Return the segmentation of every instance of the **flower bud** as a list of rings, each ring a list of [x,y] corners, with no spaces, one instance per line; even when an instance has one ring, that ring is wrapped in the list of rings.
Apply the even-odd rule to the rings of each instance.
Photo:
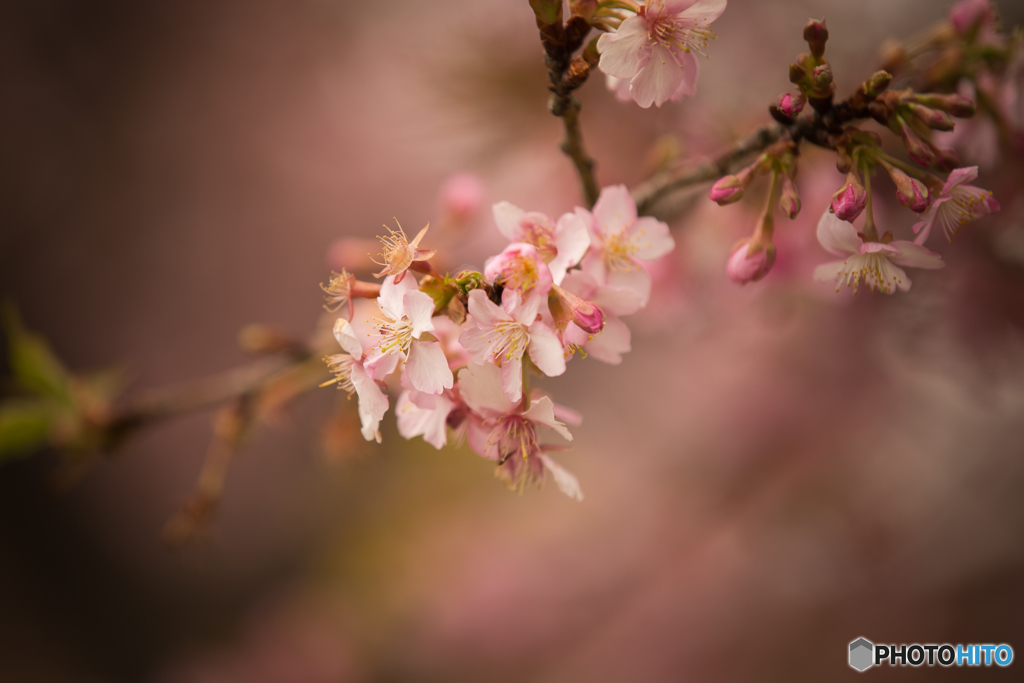
[[[465,172],[451,176],[442,185],[440,191],[440,202],[443,216],[449,221],[459,224],[463,223],[478,212],[482,203],[484,191],[484,186],[482,181],[476,174]]]
[[[966,36],[978,28],[992,23],[996,17],[991,3],[987,0],[960,0],[949,9],[949,18],[957,34],[961,36]]]
[[[591,19],[597,11],[598,7],[598,0],[570,0],[569,4],[572,14],[587,20]]]
[[[906,122],[901,119],[899,123],[901,130],[903,142],[911,158],[918,163],[926,167],[931,166],[936,160],[936,154],[932,145],[921,138]]]
[[[801,203],[796,186],[792,179],[788,175],[782,174],[782,190],[779,201],[779,208],[789,219],[795,219],[801,208]]]
[[[789,65],[789,78],[791,83],[800,85],[806,82],[808,76],[806,70],[799,64],[794,63]]]
[[[938,169],[945,171],[950,171],[961,166],[961,162],[958,153],[954,150],[950,148],[934,148],[936,155],[936,159],[935,164]]]
[[[865,188],[856,173],[849,172],[845,183],[833,196],[831,207],[836,216],[842,220],[852,222],[862,211],[866,205],[867,195]]]
[[[826,63],[819,66],[815,67],[811,75],[811,79],[815,89],[820,90],[828,90],[833,81],[833,73],[830,65]]]
[[[734,282],[741,285],[760,280],[769,273],[775,262],[775,245],[770,241],[764,243],[752,237],[738,243],[728,261],[727,270],[728,277]]]
[[[604,328],[604,314],[598,306],[557,285],[553,285],[548,297],[549,308],[559,330],[563,332],[570,321],[589,334],[595,334]]]
[[[824,55],[825,47],[829,35],[825,20],[816,20],[810,19],[804,28],[803,35],[804,39],[808,44],[811,52],[815,57],[820,59]]]
[[[709,196],[711,200],[723,206],[739,201],[743,197],[744,191],[749,182],[744,182],[738,175],[728,175],[715,182],[710,191]]]
[[[777,102],[779,110],[787,116],[792,118],[801,112],[806,102],[806,98],[802,93],[794,94],[788,92],[780,95]]]
[[[929,205],[929,193],[927,188],[921,181],[912,178],[899,168],[885,165],[891,179],[896,186],[898,200],[904,206],[918,213],[925,211]]]
[[[968,118],[973,116],[976,112],[976,104],[971,100],[958,94],[938,94],[927,93],[913,95],[913,100],[920,104],[933,109],[938,109],[947,112],[953,116],[959,118]]]
[[[954,124],[949,115],[942,111],[930,108],[920,104],[914,103],[907,103],[906,107],[915,117],[929,128],[946,132],[954,130]]]

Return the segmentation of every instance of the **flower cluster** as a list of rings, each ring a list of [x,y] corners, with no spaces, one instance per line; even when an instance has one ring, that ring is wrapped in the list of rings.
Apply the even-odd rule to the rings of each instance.
[[[576,353],[614,364],[630,349],[630,332],[622,319],[647,305],[653,284],[644,264],[662,257],[675,247],[666,223],[639,215],[629,191],[623,186],[605,187],[592,211],[580,207],[556,219],[500,201],[492,207],[496,227],[510,243],[500,254],[488,259],[482,272],[466,271],[441,277],[427,262],[435,253],[418,248],[423,232],[411,244],[400,230],[382,238],[385,280],[378,287],[355,280],[349,273],[335,274],[325,289],[329,310],[352,311],[352,298],[376,298],[378,314],[365,321],[338,318],[333,333],[343,352],[324,357],[334,379],[326,382],[357,396],[363,437],[381,441],[379,425],[390,405],[387,379],[400,390],[396,406],[398,432],[407,439],[419,436],[439,450],[451,440],[465,440],[478,455],[497,463],[497,474],[512,488],[522,490],[528,483],[540,483],[548,472],[563,493],[579,501],[583,496],[576,478],[555,462],[550,454],[563,448],[540,441],[545,429],[571,442],[572,436],[566,425],[579,423],[575,412],[555,404],[548,395],[530,387],[530,375],[560,376]],[[413,272],[425,273],[419,281]]]

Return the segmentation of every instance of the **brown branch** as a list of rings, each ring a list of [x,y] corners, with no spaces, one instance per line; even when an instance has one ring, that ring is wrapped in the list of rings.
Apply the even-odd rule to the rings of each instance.
[[[565,128],[565,138],[560,145],[561,149],[574,163],[580,180],[584,197],[588,208],[592,208],[596,202],[599,195],[599,188],[594,171],[595,163],[586,150],[584,146],[579,120],[581,106],[577,98],[570,95],[566,101],[561,117]],[[555,110],[555,101],[553,101],[551,110]]]

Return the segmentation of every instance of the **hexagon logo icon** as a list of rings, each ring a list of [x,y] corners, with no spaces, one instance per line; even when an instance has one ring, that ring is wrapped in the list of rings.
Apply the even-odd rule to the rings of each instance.
[[[869,668],[873,665],[873,644],[862,636],[849,644],[849,665],[856,670],[862,672]]]

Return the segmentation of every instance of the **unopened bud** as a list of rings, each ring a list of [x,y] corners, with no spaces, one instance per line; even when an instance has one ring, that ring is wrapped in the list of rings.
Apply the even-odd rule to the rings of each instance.
[[[440,196],[441,212],[447,222],[462,224],[478,212],[482,203],[484,191],[484,185],[480,177],[472,173],[465,172],[453,175],[444,182],[440,190]]]
[[[572,14],[580,17],[584,19],[589,20],[593,17],[597,10],[599,5],[598,0],[570,0],[569,4]]]
[[[994,21],[995,13],[992,4],[987,0],[960,0],[949,9],[949,18],[958,35],[965,36],[982,26],[990,24]]]
[[[868,97],[873,98],[877,97],[888,88],[892,80],[892,75],[886,71],[882,70],[874,73],[865,83],[865,92]]]
[[[961,166],[961,162],[958,153],[954,150],[950,148],[935,148],[936,158],[935,164],[938,169],[945,171],[950,171]]]
[[[901,133],[904,144],[911,158],[915,161],[923,166],[928,167],[935,163],[936,159],[936,154],[935,150],[931,144],[924,140],[904,121],[900,120]]]
[[[929,108],[942,110],[958,118],[968,118],[972,116],[976,113],[976,106],[974,102],[969,99],[958,94],[929,94],[917,94],[912,97],[915,101]]]
[[[792,179],[788,175],[782,174],[782,190],[779,201],[779,208],[789,219],[795,219],[801,208],[801,203],[796,186]]]
[[[836,216],[842,220],[852,222],[863,210],[866,204],[867,196],[866,190],[858,175],[851,171],[847,176],[845,184],[833,195],[831,207]]]
[[[778,109],[788,117],[793,117],[801,112],[806,102],[806,98],[802,93],[798,94],[794,94],[787,92],[779,96],[778,101]]]
[[[769,273],[774,264],[776,251],[775,245],[771,241],[763,242],[753,238],[748,238],[737,244],[730,257],[727,266],[728,277],[734,282],[742,285],[760,280]]]
[[[829,35],[825,20],[816,20],[810,19],[804,28],[803,35],[804,39],[808,44],[811,52],[815,57],[820,59],[824,55],[825,47]]]
[[[743,197],[744,191],[747,185],[739,176],[733,175],[727,175],[716,182],[712,187],[709,194],[710,199],[723,206],[739,201]]]
[[[807,71],[799,64],[794,63],[789,65],[789,78],[791,83],[799,85],[806,82],[808,78]]]
[[[897,196],[900,203],[907,208],[918,213],[925,211],[929,204],[929,193],[927,187],[919,180],[912,178],[900,169],[886,164],[886,169],[897,190]]]
[[[830,65],[826,63],[814,68],[811,78],[815,88],[818,89],[827,89],[829,85],[833,83],[833,73]]]
[[[952,131],[954,128],[954,123],[948,114],[940,110],[930,108],[920,104],[914,103],[909,103],[905,105],[912,114],[929,128],[942,131]]]
[[[604,315],[598,306],[557,285],[553,285],[548,298],[549,308],[559,330],[563,332],[570,321],[589,334],[595,334],[603,329],[605,320]]]

